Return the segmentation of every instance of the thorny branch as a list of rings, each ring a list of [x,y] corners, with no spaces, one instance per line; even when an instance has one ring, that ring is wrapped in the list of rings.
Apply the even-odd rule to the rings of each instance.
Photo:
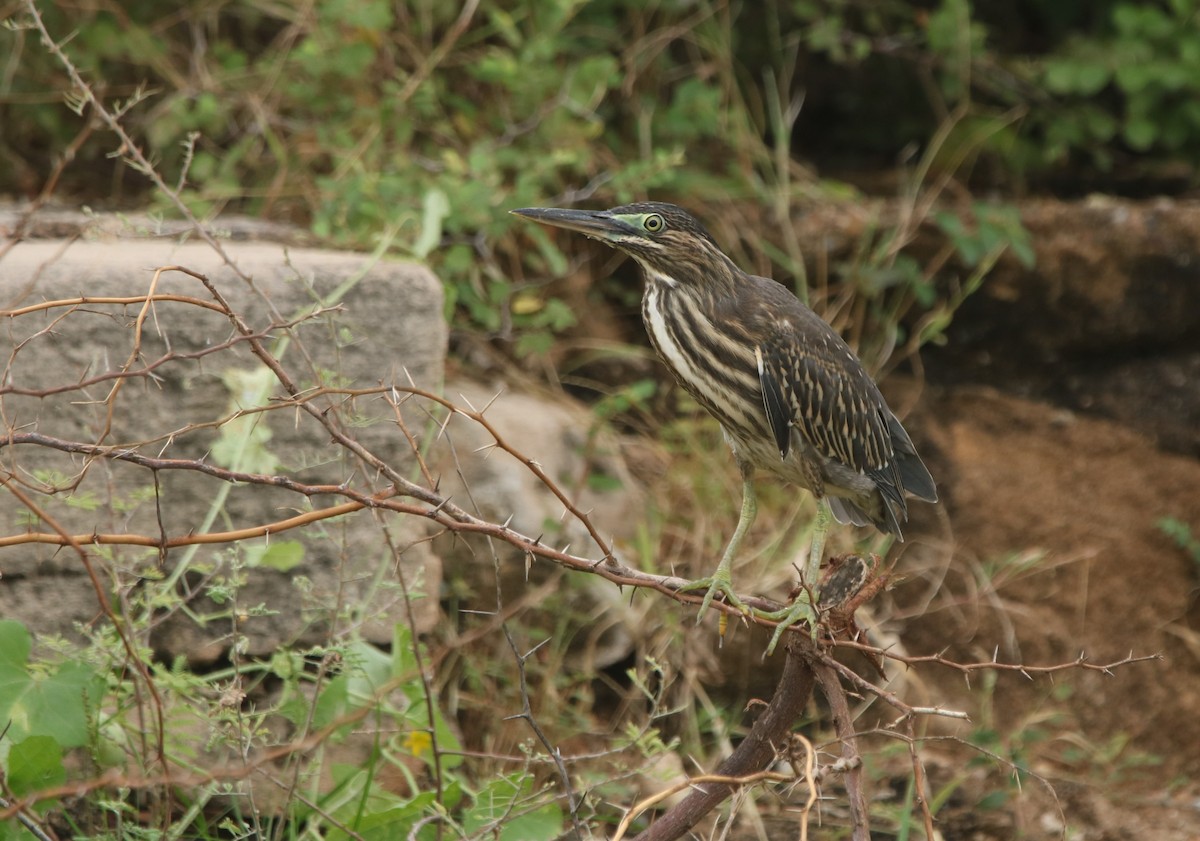
[[[246,407],[214,421],[196,422],[154,438],[136,442],[106,443],[120,390],[113,386],[104,400],[107,419],[98,441],[81,441],[48,435],[35,430],[9,428],[0,442],[0,451],[34,447],[142,468],[157,476],[170,470],[198,473],[224,484],[272,486],[311,500],[342,499],[283,519],[219,531],[175,535],[103,532],[71,534],[60,528],[0,535],[0,547],[39,543],[73,547],[86,560],[87,546],[118,545],[151,547],[163,551],[190,545],[232,543],[273,535],[367,509],[423,518],[448,531],[484,535],[571,570],[598,575],[618,585],[655,590],[681,602],[694,603],[699,597],[679,591],[684,579],[645,572],[621,563],[582,510],[534,459],[516,449],[487,418],[488,407],[465,407],[435,393],[412,386],[386,385],[358,389],[338,387],[298,388],[263,342],[270,336],[330,310],[322,307],[295,321],[277,321],[262,330],[251,329],[204,276],[180,266],[157,270],[154,285],[165,271],[180,272],[204,284],[213,300],[158,292],[152,287],[147,295],[62,299],[1,312],[10,322],[29,315],[63,309],[66,315],[139,305],[133,348],[119,369],[93,373],[69,385],[50,385],[41,390],[4,384],[0,393],[45,398],[101,383],[150,376],[159,368],[245,345],[274,373],[285,393],[261,406]],[[408,429],[399,408],[413,400],[420,401],[429,417],[437,417],[441,434],[454,416],[485,429],[494,447],[527,468],[564,508],[564,512],[583,524],[602,553],[595,559],[555,548],[532,536],[466,511],[443,494],[418,439]],[[187,436],[249,415],[299,410],[323,428],[334,441],[373,469],[382,480],[373,485],[346,481],[306,482],[281,473],[267,474],[234,470],[200,458],[175,458],[160,453]],[[858,763],[858,748],[841,681],[885,701],[900,713],[890,730],[915,746],[912,723],[919,715],[965,718],[965,714],[946,709],[909,706],[888,690],[870,682],[820,650],[810,654],[811,669],[830,703],[843,751],[842,759],[856,837],[865,837],[868,817]],[[234,337],[197,352],[171,351],[140,366],[140,332],[151,306],[166,303],[200,307],[223,314],[235,328]],[[365,398],[390,402],[398,428],[419,465],[422,482],[412,481],[345,431],[338,414],[338,407]],[[957,663],[940,654],[919,656],[901,655],[840,637],[830,642],[910,665],[932,663],[969,673],[987,669],[1013,670],[1028,676],[1079,667],[1108,673],[1120,666],[1153,658],[1132,656],[1111,664],[1091,664],[1082,655],[1073,662],[1041,667],[997,662]],[[53,523],[18,485],[48,494],[56,491],[9,472],[4,483],[42,522]],[[738,785],[776,778],[751,764],[736,765]],[[925,821],[930,822],[920,759],[913,747],[914,774]],[[710,797],[693,801],[689,823],[711,808]],[[772,601],[746,596],[746,603],[769,610],[777,606]],[[561,775],[570,758],[554,754]],[[8,362],[9,371],[25,345],[18,344]],[[660,837],[671,823],[659,823],[651,837]],[[742,614],[721,603],[716,607],[740,618]],[[161,451],[152,455],[143,451],[153,444]],[[770,759],[761,749],[753,762]],[[750,621],[773,624],[755,616]]]
[[[486,417],[487,408],[463,407],[442,396],[411,386],[392,385],[358,389],[327,387],[299,390],[261,342],[272,331],[293,327],[298,321],[278,322],[261,331],[250,330],[203,276],[181,267],[159,268],[154,278],[171,269],[199,279],[214,295],[219,303],[182,295],[151,294],[118,298],[63,299],[0,312],[0,317],[11,319],[63,307],[142,304],[169,301],[218,310],[238,326],[239,335],[204,351],[210,353],[246,342],[280,378],[289,394],[265,406],[248,408],[211,423],[193,424],[168,434],[171,439],[249,414],[301,407],[342,444],[379,470],[391,482],[391,487],[364,491],[343,483],[316,484],[303,482],[281,474],[260,474],[231,470],[204,460],[144,455],[139,448],[154,440],[116,445],[69,440],[34,432],[9,431],[0,441],[0,449],[29,445],[139,466],[151,471],[194,471],[227,483],[275,486],[306,497],[342,496],[347,501],[276,521],[228,531],[167,537],[130,533],[65,534],[33,531],[0,536],[0,547],[32,543],[64,545],[130,545],[163,549],[199,544],[229,543],[274,534],[366,508],[377,508],[429,519],[452,531],[481,534],[500,539],[527,553],[575,570],[596,574],[620,586],[652,589],[683,603],[698,603],[701,597],[680,591],[686,580],[675,576],[652,574],[620,563],[588,517],[534,459],[514,448]],[[495,446],[525,466],[588,531],[604,554],[599,560],[559,550],[503,524],[489,522],[462,509],[432,486],[415,483],[350,437],[331,419],[337,415],[312,405],[320,398],[356,399],[374,396],[389,400],[397,406],[407,398],[419,398],[448,412],[480,425],[492,438]],[[1028,675],[1080,668],[1109,672],[1116,667],[1159,657],[1155,655],[1132,656],[1110,664],[1090,664],[1083,655],[1068,663],[1040,666],[989,661],[966,664],[953,662],[942,654],[904,655],[841,638],[834,644],[868,652],[909,665],[933,663],[967,672],[989,669],[1013,670]],[[137,376],[167,362],[192,358],[194,354],[173,352],[142,368],[100,373],[71,385],[41,389],[0,387],[0,395],[11,393],[42,397],[116,377]],[[750,606],[777,610],[777,602],[749,595],[742,598]],[[743,613],[719,602],[713,607],[745,620]],[[748,620],[770,627],[775,623],[752,615]],[[417,457],[424,460],[413,436],[407,435]],[[327,313],[333,308],[318,308],[304,318]],[[110,408],[116,400],[115,391],[107,399]],[[427,481],[435,478],[424,468]]]

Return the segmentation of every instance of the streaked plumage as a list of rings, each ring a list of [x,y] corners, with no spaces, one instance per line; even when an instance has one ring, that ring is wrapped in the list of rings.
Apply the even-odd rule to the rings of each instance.
[[[684,210],[668,203],[642,202],[602,211],[526,209],[513,212],[550,225],[582,232],[632,256],[642,267],[647,281],[642,307],[643,321],[657,353],[681,385],[720,422],[745,478],[742,520],[717,574],[724,570],[754,512],[749,476],[753,468],[764,469],[825,499],[840,523],[870,524],[899,538],[908,514],[905,492],[931,502],[937,501],[935,485],[909,438],[864,367],[837,332],[779,283],[743,272],[722,252],[707,231]]]

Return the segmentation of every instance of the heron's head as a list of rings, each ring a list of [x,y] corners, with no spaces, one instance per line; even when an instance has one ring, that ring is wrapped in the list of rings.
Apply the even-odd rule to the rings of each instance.
[[[704,285],[707,280],[727,277],[732,265],[700,222],[683,209],[673,204],[654,202],[640,202],[601,211],[549,208],[529,208],[513,210],[514,214],[548,225],[582,233],[628,254],[644,267],[650,280],[673,284]]]

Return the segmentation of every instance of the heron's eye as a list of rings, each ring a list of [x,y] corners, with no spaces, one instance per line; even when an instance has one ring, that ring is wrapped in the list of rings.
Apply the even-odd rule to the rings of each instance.
[[[651,214],[646,216],[643,222],[644,229],[650,233],[657,233],[663,230],[666,225],[665,221],[661,215],[657,214]]]

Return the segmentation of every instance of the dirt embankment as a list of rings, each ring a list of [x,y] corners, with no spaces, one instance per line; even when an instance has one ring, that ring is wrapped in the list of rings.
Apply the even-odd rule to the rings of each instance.
[[[909,623],[903,640],[912,650],[934,650],[954,639],[951,655],[1047,665],[1085,653],[1092,662],[1113,662],[1128,655],[1160,653],[1163,660],[1123,667],[1110,674],[1087,672],[1030,680],[1014,673],[998,678],[988,713],[1007,740],[1031,757],[1035,770],[1054,781],[1068,825],[1090,837],[1200,838],[1200,662],[1200,563],[1160,528],[1162,518],[1174,518],[1200,536],[1200,205],[1169,202],[1114,203],[1106,200],[1080,203],[1036,202],[1021,208],[1039,257],[1032,271],[1007,261],[958,315],[945,346],[926,354],[927,386],[913,424],[920,430],[944,495],[944,519],[938,528],[951,554],[941,594],[925,614]],[[926,673],[939,697],[962,699],[966,694],[960,674]]]

